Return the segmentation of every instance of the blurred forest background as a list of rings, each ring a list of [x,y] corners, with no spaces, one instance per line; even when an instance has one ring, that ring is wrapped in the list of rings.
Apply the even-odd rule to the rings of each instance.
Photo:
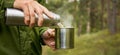
[[[62,19],[73,19],[72,21],[72,25],[73,25],[76,31],[75,32],[75,47],[74,49],[62,50],[58,50],[54,51],[49,48],[50,47],[43,46],[43,55],[120,55],[120,0],[46,0],[46,5],[48,9],[52,11],[61,15],[62,17]]]

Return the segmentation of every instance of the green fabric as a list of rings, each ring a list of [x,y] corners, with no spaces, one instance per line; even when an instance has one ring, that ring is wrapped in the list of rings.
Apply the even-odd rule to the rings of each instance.
[[[41,50],[41,44],[43,44],[39,41],[41,40],[39,34],[39,28],[40,29],[46,30],[47,29],[42,27],[40,28],[36,27],[31,29],[32,28],[24,27],[20,27],[22,26],[19,27],[20,33],[20,45],[22,53],[22,54],[27,55],[34,55],[32,54],[36,55],[40,55],[41,53],[42,48]],[[40,33],[41,35],[43,32]]]
[[[14,0],[3,0],[4,2],[4,6],[5,8],[12,7],[13,7]]]
[[[12,7],[13,7],[13,4],[14,0],[0,0],[0,55],[41,55],[42,50],[41,46],[43,42],[42,41],[40,35],[48,28],[43,27],[39,27],[31,28],[24,26],[9,26],[5,25],[5,17],[4,12],[5,14],[5,9],[3,8]]]
[[[41,40],[39,40],[43,46],[44,45],[46,44],[44,43],[42,38],[40,37],[42,37],[42,33],[43,33],[49,28],[46,27],[42,27],[44,28],[40,28],[39,31],[39,37],[40,35],[39,39]]]

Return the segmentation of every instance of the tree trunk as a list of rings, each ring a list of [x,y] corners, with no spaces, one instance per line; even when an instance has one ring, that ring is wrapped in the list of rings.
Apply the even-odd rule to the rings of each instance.
[[[87,4],[87,12],[88,18],[86,28],[86,33],[88,34],[91,32],[90,23],[91,25],[90,20],[90,15],[91,9],[90,11],[91,7],[90,9],[91,1],[89,0]]]
[[[100,17],[101,24],[101,28],[99,29],[104,29],[104,22],[103,18],[104,20],[103,14],[104,16],[104,0],[101,0],[101,19]]]
[[[78,0],[70,0],[68,1],[73,1],[74,5],[74,10],[73,15],[75,19],[76,20],[74,20],[78,29],[77,32],[78,37],[79,37],[81,32],[81,28],[80,19],[78,18],[80,18],[79,14],[77,14],[79,11],[79,6],[78,8],[79,5],[77,1]]]
[[[113,0],[112,3],[112,8],[110,8],[110,3],[111,5],[110,0],[107,0],[108,4],[107,2],[108,7],[107,5],[108,15],[108,27],[110,31],[111,34],[115,34],[116,32],[116,22],[115,24],[116,20],[116,0]]]
[[[96,5],[95,1],[97,0],[91,0],[90,9],[90,24],[91,32],[94,32],[95,26],[96,25],[95,22],[96,18],[95,13],[95,8],[96,10],[95,5]]]
[[[112,14],[113,16],[111,22],[112,22],[112,26],[111,30],[114,35],[116,32],[116,15],[117,9],[116,5],[117,1],[115,0],[113,0],[112,4],[113,2],[113,9]]]

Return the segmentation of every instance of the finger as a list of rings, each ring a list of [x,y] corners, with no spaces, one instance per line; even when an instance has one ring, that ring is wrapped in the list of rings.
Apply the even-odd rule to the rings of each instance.
[[[48,17],[53,18],[54,18],[54,16],[52,12],[51,12],[45,7],[38,3],[37,3],[42,10],[43,8],[44,15],[45,13]]]
[[[48,32],[52,38],[53,37],[55,36],[55,29],[49,29]]]
[[[51,29],[53,33],[54,31],[55,33],[55,29]]]
[[[52,36],[55,37],[55,29],[52,29]]]
[[[51,38],[50,37],[50,35],[48,31],[45,31],[43,34],[42,38],[47,39]]]
[[[50,36],[53,37],[55,37],[55,32],[51,32]]]
[[[42,12],[38,12],[38,18],[39,16],[38,21],[38,26],[42,26],[43,22],[43,19]]]
[[[55,50],[55,41],[53,41],[50,43],[50,47],[54,50]]]
[[[56,42],[52,42],[51,41],[50,46],[54,47],[55,43]]]
[[[26,25],[29,25],[30,21],[29,17],[30,19],[29,14],[29,10],[27,5],[26,4],[23,8],[24,13],[25,17],[24,16],[24,21]]]
[[[47,40],[43,40],[46,42],[46,46],[47,45],[54,50],[55,50],[55,42],[53,38],[51,38]]]
[[[34,7],[33,9],[32,5],[29,4],[29,8],[30,16],[30,22],[29,27],[33,27],[35,23],[35,16]]]
[[[43,20],[43,10],[38,6],[39,5],[35,3],[34,6],[36,7],[34,7],[36,14],[37,12],[38,18],[38,26],[42,26]]]

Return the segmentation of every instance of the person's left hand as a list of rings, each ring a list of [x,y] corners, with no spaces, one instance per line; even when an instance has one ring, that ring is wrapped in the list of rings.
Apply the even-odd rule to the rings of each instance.
[[[49,29],[45,31],[42,36],[44,43],[48,46],[54,50],[55,50],[55,42],[54,38],[55,34],[55,30],[53,29]]]

